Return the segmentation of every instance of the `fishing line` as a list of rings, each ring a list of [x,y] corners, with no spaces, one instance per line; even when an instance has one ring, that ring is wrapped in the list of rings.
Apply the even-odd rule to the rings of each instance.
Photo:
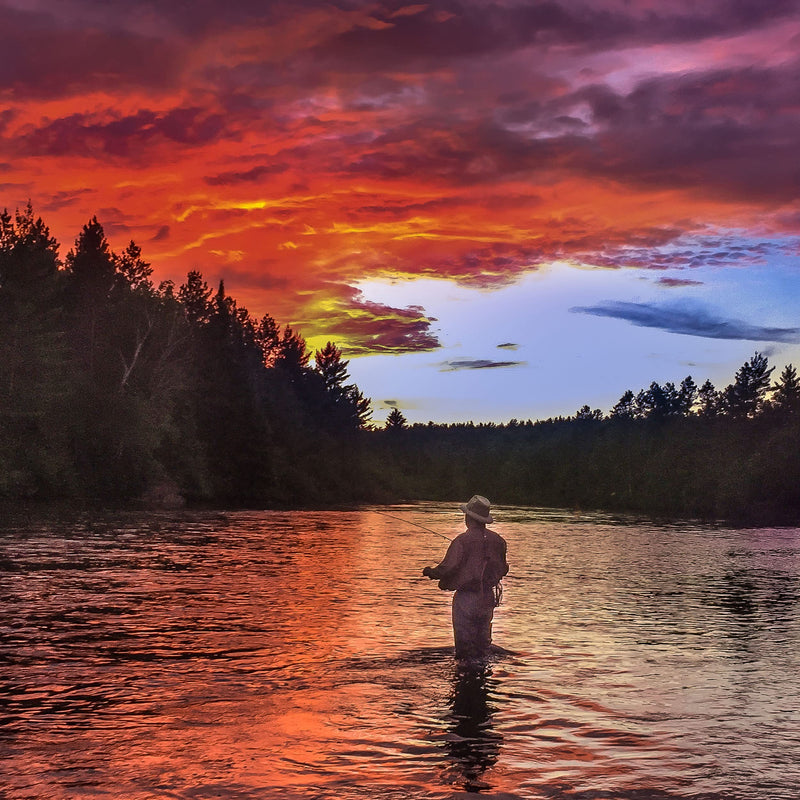
[[[372,509],[373,512],[380,515],[411,525],[413,525],[448,541],[452,541],[452,539],[440,533],[425,526],[406,519],[383,512]]]

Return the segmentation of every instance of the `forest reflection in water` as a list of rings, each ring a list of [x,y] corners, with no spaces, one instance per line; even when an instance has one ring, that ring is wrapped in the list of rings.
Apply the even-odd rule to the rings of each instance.
[[[421,568],[440,559],[447,542],[385,513],[453,536],[463,523],[455,506],[425,505],[332,512],[134,514],[8,523],[0,537],[0,796],[10,798],[341,798],[446,798],[453,797],[654,800],[790,800],[800,784],[800,578],[800,532],[795,529],[733,529],[687,524],[671,525],[525,508],[498,508],[496,529],[508,539],[511,570],[495,620],[496,653],[484,665],[460,666],[452,656],[448,594],[421,576]]]

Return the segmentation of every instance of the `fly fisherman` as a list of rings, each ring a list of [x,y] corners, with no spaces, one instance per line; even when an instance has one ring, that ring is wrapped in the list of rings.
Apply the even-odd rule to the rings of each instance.
[[[509,567],[506,560],[507,544],[501,536],[485,527],[493,522],[489,502],[484,496],[474,495],[461,509],[465,514],[467,529],[452,541],[442,562],[435,567],[425,567],[422,575],[439,580],[439,589],[455,590],[452,606],[452,618],[456,655],[460,659],[480,658],[488,654],[491,643],[491,629],[494,608],[499,604],[501,588],[500,581],[508,572]]]

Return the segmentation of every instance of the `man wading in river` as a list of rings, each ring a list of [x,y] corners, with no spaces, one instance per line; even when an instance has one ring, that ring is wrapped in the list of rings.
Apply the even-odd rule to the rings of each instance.
[[[509,568],[506,560],[507,544],[501,536],[485,527],[494,521],[490,513],[490,502],[484,497],[475,494],[461,509],[465,514],[467,530],[452,541],[442,562],[435,567],[425,567],[422,575],[439,580],[439,589],[455,590],[452,606],[452,618],[456,655],[460,659],[479,658],[489,653],[493,612],[500,599],[500,581],[507,573]]]

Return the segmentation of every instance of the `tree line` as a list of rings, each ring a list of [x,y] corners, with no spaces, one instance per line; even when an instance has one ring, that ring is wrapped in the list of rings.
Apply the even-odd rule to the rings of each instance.
[[[620,511],[675,517],[724,518],[743,522],[796,523],[800,518],[800,382],[794,365],[788,364],[774,383],[767,356],[757,352],[736,371],[733,382],[718,391],[708,379],[699,388],[690,375],[679,384],[654,382],[638,393],[628,390],[607,414],[586,404],[572,416],[545,420],[492,424],[408,425],[401,411],[395,408],[389,415],[382,445],[385,468],[409,497],[446,500],[478,490],[500,503]]]
[[[96,217],[84,226],[64,260],[47,226],[29,204],[23,211],[0,213],[0,498],[8,500],[119,502],[143,497],[234,504],[326,503],[359,499],[360,469],[358,433],[370,422],[370,402],[348,379],[347,362],[332,342],[312,356],[299,332],[281,326],[269,315],[256,319],[227,294],[223,283],[213,290],[198,271],[190,272],[182,285],[152,283],[153,270],[134,241],[121,253],[113,252]]]
[[[613,510],[670,515],[794,521],[800,518],[800,385],[795,367],[787,365],[774,383],[767,357],[757,352],[736,373],[731,384],[720,390],[687,377],[679,385],[654,383],[637,393],[627,390],[608,414],[585,405],[572,416],[525,422],[408,425],[400,409],[393,409],[383,429],[372,427],[370,401],[349,379],[347,362],[334,342],[311,354],[301,334],[266,314],[256,319],[219,285],[212,289],[196,270],[179,287],[168,281],[154,285],[152,268],[134,242],[115,254],[97,218],[88,221],[63,260],[47,226],[29,205],[21,211],[0,213],[0,501],[115,503],[132,501],[205,503],[260,507],[460,499],[479,491],[498,503]]]

